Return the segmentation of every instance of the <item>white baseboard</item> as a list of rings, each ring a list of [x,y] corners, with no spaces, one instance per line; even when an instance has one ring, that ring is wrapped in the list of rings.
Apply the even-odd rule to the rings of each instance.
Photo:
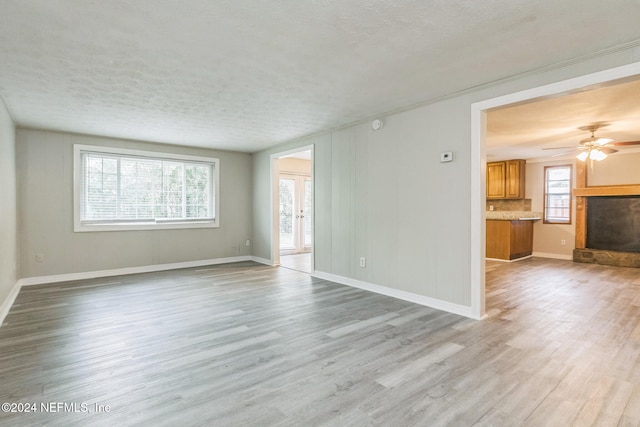
[[[272,266],[274,265],[271,260],[253,256],[255,257],[251,257],[251,260],[258,263],[263,264],[270,266]]]
[[[341,284],[354,287],[376,293],[407,301],[440,310],[459,315],[478,320],[480,319],[473,314],[471,307],[440,300],[409,292],[383,286],[346,277],[323,272],[315,270],[311,275],[318,278],[327,280]]]
[[[502,262],[508,263],[515,262],[531,258],[535,255],[531,254],[533,255],[530,255],[518,258],[511,260],[495,258],[486,258],[486,260],[488,260]]]
[[[537,257],[548,258],[566,260],[573,260],[573,255],[558,254],[554,253],[538,252],[533,252],[532,256]]]
[[[236,257],[231,257],[183,262],[143,266],[84,272],[44,276],[24,278],[19,280],[20,286],[26,286],[61,282],[77,280],[133,274],[162,271],[185,268],[197,267],[220,264],[255,260],[250,256],[238,256]]]
[[[1,326],[9,312],[21,288],[20,281],[17,281],[12,288],[2,304],[0,304],[0,326]]]

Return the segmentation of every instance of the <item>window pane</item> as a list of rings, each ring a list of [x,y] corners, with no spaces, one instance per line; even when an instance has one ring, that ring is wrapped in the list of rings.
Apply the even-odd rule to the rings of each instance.
[[[85,194],[85,217],[88,219],[115,219],[117,215],[116,205],[118,192],[117,165],[117,160],[110,158],[88,158],[84,168],[85,176],[85,183],[87,190]]]
[[[560,223],[570,223],[571,213],[571,166],[559,166],[555,167],[545,167],[545,201],[544,218],[545,222]]]
[[[164,218],[184,218],[183,211],[183,195],[184,190],[183,185],[184,181],[183,170],[183,164],[168,162],[163,162],[163,193],[164,197],[163,202],[164,210],[162,212]]]
[[[304,180],[304,185],[304,246],[309,248],[312,244],[312,216],[313,212],[312,207],[312,188],[313,188],[311,180]]]
[[[130,156],[109,153],[87,152],[80,152],[81,188],[80,221],[140,221],[153,222],[157,219],[213,219],[214,184],[213,179],[213,163],[199,163]]]
[[[570,168],[564,167],[560,168],[558,168],[548,169],[549,174],[548,175],[548,179],[551,180],[569,180],[570,178]]]
[[[141,159],[120,159],[120,176],[121,180],[120,189],[120,219],[150,219],[154,218],[154,206],[158,203],[161,193],[161,189],[158,184],[161,176],[161,162],[157,161]]]
[[[280,249],[291,249],[295,248],[293,239],[294,237],[293,221],[294,213],[294,203],[295,181],[292,179],[281,178],[279,186],[279,200],[280,222]]]
[[[565,193],[565,194],[570,192],[570,182],[568,181],[550,181],[548,187],[548,192],[551,193]]]
[[[211,171],[211,167],[207,165],[190,164],[186,166],[186,218],[195,218],[207,215],[209,204],[209,182]]]

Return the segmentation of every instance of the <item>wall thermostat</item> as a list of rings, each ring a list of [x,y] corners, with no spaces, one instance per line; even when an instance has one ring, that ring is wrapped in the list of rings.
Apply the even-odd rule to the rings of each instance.
[[[444,163],[445,162],[451,162],[453,159],[453,153],[450,151],[446,152],[441,152],[440,155],[440,162]]]
[[[383,124],[382,120],[378,119],[374,119],[372,123],[372,128],[375,132],[376,131],[382,128]]]

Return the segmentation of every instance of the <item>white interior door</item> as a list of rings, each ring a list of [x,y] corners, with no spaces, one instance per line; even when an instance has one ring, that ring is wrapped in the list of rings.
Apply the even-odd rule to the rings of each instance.
[[[279,184],[280,250],[281,254],[287,254],[305,252],[310,251],[312,246],[312,182],[310,176],[300,175],[289,175],[281,174],[279,178]]]

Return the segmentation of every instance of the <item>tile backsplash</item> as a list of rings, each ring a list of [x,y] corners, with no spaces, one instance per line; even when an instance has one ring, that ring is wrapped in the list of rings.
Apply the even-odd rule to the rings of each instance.
[[[493,206],[493,211],[531,211],[531,199],[512,199],[508,200],[486,200],[486,211],[491,211],[490,206]]]

